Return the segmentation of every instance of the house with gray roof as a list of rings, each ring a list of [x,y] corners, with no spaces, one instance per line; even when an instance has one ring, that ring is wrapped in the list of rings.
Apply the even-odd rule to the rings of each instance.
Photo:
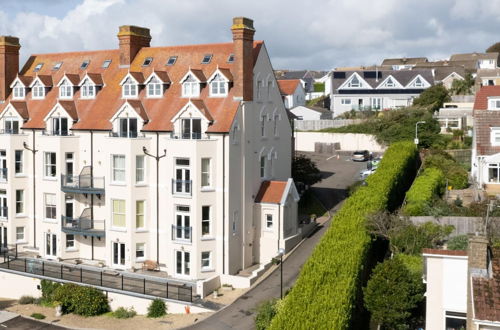
[[[396,58],[384,59],[381,65],[386,68],[389,68],[393,70],[407,70],[412,68],[416,65],[420,63],[425,63],[429,61],[426,57],[422,57],[408,58],[404,57],[402,58]]]
[[[338,116],[345,112],[353,110],[383,110],[394,109],[409,106],[413,103],[413,99],[417,97],[426,89],[434,85],[434,78],[432,70],[380,70],[358,71],[333,71],[331,77],[332,81],[331,106],[334,116]]]

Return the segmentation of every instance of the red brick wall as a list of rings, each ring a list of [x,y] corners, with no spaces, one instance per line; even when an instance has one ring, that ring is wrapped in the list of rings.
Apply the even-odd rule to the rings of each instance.
[[[253,98],[253,65],[254,61],[253,56],[253,39],[255,31],[253,27],[253,21],[247,18],[241,17],[233,18],[233,25],[231,29],[233,34],[233,39],[235,59],[234,66],[234,80],[233,84],[234,96],[241,97],[246,101],[251,101]]]
[[[0,100],[5,101],[9,94],[10,94],[11,90],[9,86],[13,82],[17,75],[19,70],[19,51],[20,47],[19,43],[19,39],[15,37],[5,36],[0,36]]]

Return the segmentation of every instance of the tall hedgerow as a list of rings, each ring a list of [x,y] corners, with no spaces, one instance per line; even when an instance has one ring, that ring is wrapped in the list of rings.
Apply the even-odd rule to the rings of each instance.
[[[423,173],[417,177],[406,195],[406,204],[402,210],[405,215],[414,216],[422,215],[426,209],[432,202],[434,198],[442,195],[445,187],[445,178],[443,172],[437,168],[430,167],[425,169]]]
[[[366,227],[366,216],[385,209],[394,210],[401,202],[415,175],[418,156],[415,146],[410,142],[396,142],[389,147],[377,171],[366,180],[367,185],[358,189],[344,204],[334,217],[332,224],[303,267],[294,287],[284,299],[283,303],[271,324],[270,329],[348,329],[356,316],[352,313],[362,299],[359,299],[362,272],[371,246],[371,239]]]

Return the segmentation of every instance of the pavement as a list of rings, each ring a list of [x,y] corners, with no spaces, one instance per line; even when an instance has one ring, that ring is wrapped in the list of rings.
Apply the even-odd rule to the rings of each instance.
[[[23,317],[16,314],[4,311],[0,311],[0,329],[4,329],[27,330],[36,330],[40,329],[47,330],[65,330],[69,328],[62,327],[48,323],[43,322],[28,318]],[[15,316],[3,322],[3,317],[5,313],[13,314]]]
[[[295,283],[302,266],[330,225],[330,219],[324,219],[313,234],[301,242],[301,245],[290,253],[282,264],[283,268],[277,267],[272,273],[230,305],[204,320],[185,329],[255,329],[254,321],[256,308],[263,302],[271,299],[280,297],[280,279],[281,269],[283,273],[283,294]],[[339,159],[330,155],[307,153],[307,156],[314,160],[322,172],[323,180],[312,187],[313,191],[322,204],[333,212],[339,207],[347,195],[346,188],[359,178],[359,171],[366,168],[366,163],[354,163],[344,156]]]

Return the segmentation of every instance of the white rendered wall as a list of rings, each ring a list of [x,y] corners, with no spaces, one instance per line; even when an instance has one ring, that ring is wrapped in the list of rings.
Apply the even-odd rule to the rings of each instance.
[[[352,151],[357,150],[368,150],[374,152],[380,152],[385,151],[386,147],[379,144],[373,135],[348,133],[327,133],[305,132],[296,132],[296,150],[312,152],[315,150],[315,143],[340,143],[340,149]]]

